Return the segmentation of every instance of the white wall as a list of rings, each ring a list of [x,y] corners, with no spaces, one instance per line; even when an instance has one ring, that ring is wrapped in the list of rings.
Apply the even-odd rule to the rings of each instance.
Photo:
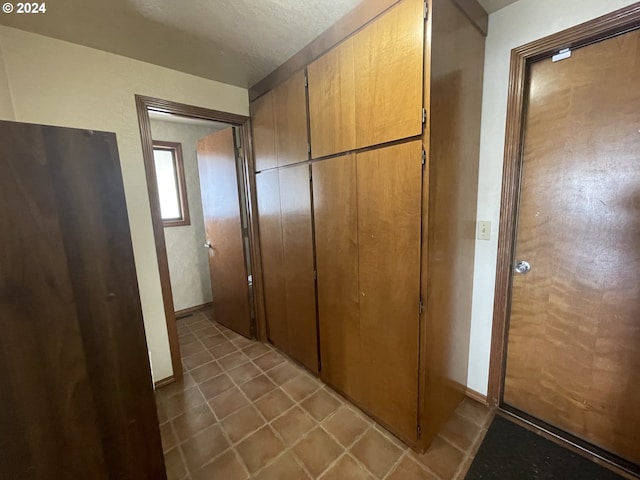
[[[172,375],[170,355],[151,220],[134,95],[141,94],[239,114],[248,115],[248,90],[200,78],[142,62],[61,41],[6,27],[0,25],[0,51],[3,58],[15,119],[4,106],[0,92],[0,119],[116,132],[121,163],[146,332],[155,381]],[[2,73],[0,69],[0,89],[2,89]]]
[[[196,150],[198,140],[220,129],[219,128],[156,120],[151,119],[151,129],[154,140],[176,142],[181,144],[190,217],[190,226],[173,226],[164,228],[174,307],[176,311],[208,303],[212,298],[208,251],[202,246],[206,240]]]
[[[477,219],[492,221],[491,241],[476,241],[476,249],[469,365],[467,387],[486,395],[488,376],[497,252],[497,245],[507,100],[510,52],[514,48],[634,3],[635,0],[521,0],[489,16],[489,33],[486,41],[483,98]]]
[[[11,94],[2,50],[0,47],[0,119],[7,120],[15,120],[15,116],[12,103]]]

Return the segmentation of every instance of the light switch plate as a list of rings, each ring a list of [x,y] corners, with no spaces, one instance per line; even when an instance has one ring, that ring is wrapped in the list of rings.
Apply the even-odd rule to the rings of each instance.
[[[482,240],[490,240],[491,236],[491,222],[489,221],[478,221],[477,235],[477,239]]]

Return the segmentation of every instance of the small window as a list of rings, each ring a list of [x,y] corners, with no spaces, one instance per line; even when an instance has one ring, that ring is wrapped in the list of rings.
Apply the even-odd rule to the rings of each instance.
[[[172,142],[153,141],[154,160],[161,214],[164,226],[182,226],[190,224],[181,144]]]

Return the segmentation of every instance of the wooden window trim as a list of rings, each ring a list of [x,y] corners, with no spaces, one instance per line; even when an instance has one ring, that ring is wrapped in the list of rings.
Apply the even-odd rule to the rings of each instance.
[[[181,213],[181,217],[176,219],[162,219],[164,227],[186,226],[190,224],[190,218],[184,167],[181,143],[153,140],[153,150],[158,149],[172,151],[174,160],[174,166],[176,174],[176,184],[178,195],[178,202],[180,206]]]

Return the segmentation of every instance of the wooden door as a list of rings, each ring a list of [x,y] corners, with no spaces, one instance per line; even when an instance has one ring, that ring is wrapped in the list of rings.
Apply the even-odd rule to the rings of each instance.
[[[349,38],[312,63],[308,67],[309,114],[312,157],[316,158],[328,155],[352,150],[356,147],[355,72],[353,38]]]
[[[125,200],[115,134],[0,121],[0,230],[2,234],[0,265],[0,358],[3,370],[0,380],[0,478],[10,479],[165,479],[165,474]]]
[[[357,154],[358,257],[360,301],[360,343],[367,408],[384,423],[390,426],[401,436],[410,441],[415,441],[417,436],[418,366],[420,281],[422,153],[422,141],[411,142]]]
[[[261,97],[254,101],[250,106],[251,114],[253,148],[255,160],[255,170],[259,171],[271,168],[277,167],[278,163],[275,141],[275,131],[273,101],[273,91],[269,91]]]
[[[230,127],[207,136],[198,142],[197,152],[206,238],[204,243],[210,245],[208,249],[215,320],[229,328],[247,337],[251,337],[251,320],[248,283],[240,208],[239,185],[237,170],[236,151],[233,128]]]
[[[423,80],[424,33],[423,0],[404,0],[378,19],[365,27],[353,37],[355,66],[356,118],[356,147],[360,148],[421,134],[422,129]]]
[[[286,301],[286,292],[284,272],[284,256],[282,234],[282,220],[280,206],[280,196],[279,175],[277,170],[266,171],[256,174],[256,183],[258,210],[258,220],[262,262],[262,268],[267,330],[267,335],[270,342],[284,350],[288,348],[289,340],[287,324]]]
[[[284,263],[284,273],[286,293],[286,311],[289,342],[287,349],[288,353],[314,372],[318,371],[317,329],[315,295],[312,222],[311,211],[310,173],[308,164],[279,169],[280,198],[281,204]]]
[[[276,147],[278,166],[283,166],[308,160],[307,116],[306,103],[306,90],[303,70],[301,70],[273,90],[273,101],[276,141]]]
[[[356,168],[356,155],[352,154],[319,162],[313,164],[313,189],[318,299],[318,316],[322,367],[321,374],[324,381],[353,399],[363,402],[363,370],[366,366],[361,348],[360,299],[358,268],[358,222]]]
[[[550,58],[531,65],[515,258],[530,263],[531,271],[513,277],[505,384],[503,402],[585,441],[640,464],[640,269],[640,133],[640,30],[575,50],[570,58],[553,63]]]

